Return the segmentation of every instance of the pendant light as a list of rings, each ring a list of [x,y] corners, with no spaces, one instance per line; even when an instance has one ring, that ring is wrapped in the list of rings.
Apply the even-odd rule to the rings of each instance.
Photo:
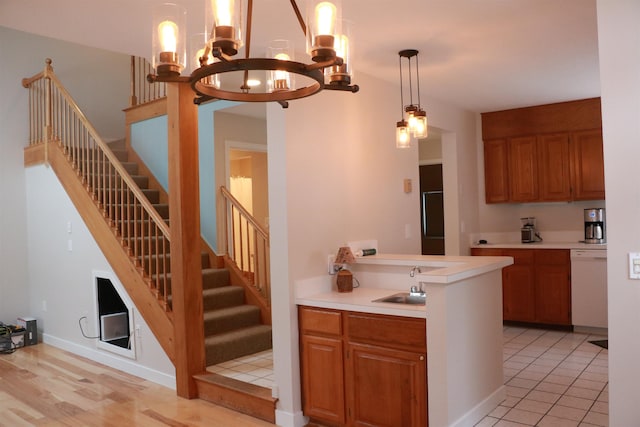
[[[186,24],[184,9],[174,4],[165,4],[155,7],[162,12],[154,13],[153,65],[157,74],[151,74],[146,78],[151,82],[189,82],[196,95],[194,102],[199,103],[214,99],[248,102],[277,102],[286,108],[288,101],[313,95],[323,90],[334,90],[356,93],[360,87],[351,84],[352,77],[351,46],[352,41],[348,23],[343,23],[340,0],[309,0],[306,21],[294,0],[290,3],[307,43],[307,52],[311,58],[310,64],[293,59],[293,44],[283,40],[276,40],[272,42],[265,57],[251,57],[251,37],[254,0],[245,0],[205,0],[206,27],[207,31],[201,48],[191,48],[195,52],[201,51],[200,64],[193,68],[190,76],[181,76],[186,62],[184,35]],[[249,72],[267,72],[269,80],[264,91],[250,84]],[[221,75],[239,73],[241,82],[224,85]],[[234,58],[243,47],[245,58]],[[229,77],[230,82],[237,80]]]
[[[427,119],[426,111],[421,107],[420,100],[419,72],[418,67],[418,60],[417,56],[420,51],[413,49],[406,49],[399,52],[400,83],[402,119],[396,125],[396,148],[407,148],[411,146],[411,141],[412,137],[417,139],[422,138],[426,138],[428,134]],[[404,96],[403,77],[402,62],[404,57],[408,62],[409,102],[408,106],[404,104]],[[416,98],[417,102],[415,105],[413,94],[414,90],[413,77],[411,69],[412,58],[415,58],[415,64]]]

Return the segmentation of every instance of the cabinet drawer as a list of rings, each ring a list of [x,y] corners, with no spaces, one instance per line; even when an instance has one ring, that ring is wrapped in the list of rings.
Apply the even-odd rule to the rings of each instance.
[[[411,318],[349,312],[346,316],[346,330],[349,341],[380,345],[385,347],[416,352],[426,352],[426,320]]]
[[[342,317],[339,311],[318,308],[304,307],[299,307],[299,329],[304,333],[314,333],[334,335],[342,335]]]
[[[535,261],[536,265],[570,265],[570,251],[565,249],[545,249],[541,250],[535,250]]]

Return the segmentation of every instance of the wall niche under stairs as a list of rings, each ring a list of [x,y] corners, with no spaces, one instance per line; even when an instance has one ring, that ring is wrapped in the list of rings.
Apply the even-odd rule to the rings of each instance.
[[[134,316],[133,304],[122,286],[112,274],[104,272],[93,271],[93,276],[95,287],[95,297],[98,335],[97,348],[135,359],[136,360]]]

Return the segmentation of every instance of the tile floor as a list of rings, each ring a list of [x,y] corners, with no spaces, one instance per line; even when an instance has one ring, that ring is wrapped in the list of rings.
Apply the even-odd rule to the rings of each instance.
[[[475,427],[515,427],[528,426],[581,427],[608,426],[608,351],[588,342],[605,338],[588,334],[509,327],[503,329],[504,341],[504,374],[508,397]],[[273,366],[272,351],[267,351],[226,362],[207,368],[212,372],[269,388],[273,385]]]
[[[476,426],[479,427],[546,426],[575,427],[608,426],[608,351],[588,342],[592,340],[599,340],[605,337],[586,334],[520,328],[504,327],[504,373],[507,390],[507,398]]]
[[[221,363],[207,368],[208,371],[264,387],[271,388],[273,384],[273,359],[271,350],[267,350],[262,352]]]

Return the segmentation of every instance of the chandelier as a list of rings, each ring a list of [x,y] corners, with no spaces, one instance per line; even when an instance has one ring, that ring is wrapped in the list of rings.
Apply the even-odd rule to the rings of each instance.
[[[396,148],[408,148],[411,144],[411,138],[427,138],[427,118],[426,113],[420,104],[420,94],[418,64],[417,56],[420,51],[413,49],[406,49],[399,52],[400,85],[401,97],[401,114],[402,119],[396,123]],[[409,102],[408,106],[404,104],[404,96],[403,79],[402,62],[404,57],[408,62]],[[416,82],[417,104],[414,104],[413,93],[413,77],[411,71],[411,61],[415,56],[415,78]]]
[[[201,35],[199,40],[192,42],[192,73],[188,76],[181,75],[186,66],[186,11],[182,6],[170,3],[159,5],[154,9],[153,24],[153,49],[152,64],[156,74],[147,75],[148,82],[188,82],[196,94],[195,103],[199,104],[208,100],[217,99],[246,102],[279,102],[284,108],[288,107],[288,101],[313,95],[325,89],[356,93],[360,87],[351,84],[352,72],[350,22],[342,20],[339,0],[309,0],[306,23],[295,0],[289,0],[306,40],[306,51],[312,59],[309,63],[295,61],[292,46],[287,40],[275,40],[270,43],[265,57],[251,57],[251,40],[253,1],[247,0],[246,23],[246,38],[243,26],[243,0],[205,0],[206,23],[207,33]],[[267,81],[262,91],[252,84],[249,72],[266,71]],[[233,58],[244,45],[245,58]]]

